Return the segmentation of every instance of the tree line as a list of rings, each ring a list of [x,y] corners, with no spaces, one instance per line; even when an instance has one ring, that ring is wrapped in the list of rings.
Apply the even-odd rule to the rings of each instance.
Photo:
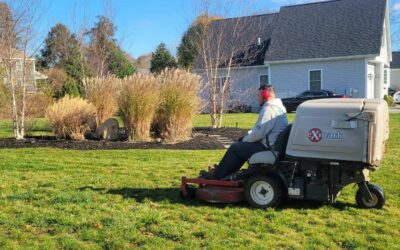
[[[130,56],[120,48],[115,37],[116,27],[110,19],[104,16],[99,16],[93,27],[83,33],[84,37],[80,38],[75,34],[70,31],[66,25],[59,23],[52,27],[44,40],[44,44],[39,54],[36,58],[37,62],[36,69],[43,71],[44,75],[48,76],[48,80],[41,83],[40,88],[57,99],[65,95],[77,96],[83,94],[82,79],[95,76],[99,77],[103,77],[107,75],[114,75],[120,79],[132,75],[137,71]],[[176,58],[171,54],[164,43],[159,44],[151,56],[149,72],[157,74],[168,68],[172,69],[177,68],[191,70],[198,52],[202,35],[208,23],[216,19],[216,17],[201,15],[192,23],[182,37],[181,42],[177,49],[177,53]]]
[[[25,119],[29,104],[26,99],[29,99],[27,73],[32,66],[32,62],[36,63],[36,69],[47,76],[46,80],[37,82],[38,92],[52,98],[58,99],[66,95],[75,96],[83,96],[85,91],[83,85],[84,79],[94,77],[102,78],[111,75],[121,79],[134,74],[137,70],[134,65],[134,59],[120,47],[115,36],[117,28],[107,16],[99,16],[91,28],[79,30],[79,34],[71,32],[66,25],[59,23],[53,26],[48,33],[39,52],[35,51],[30,55],[33,45],[32,38],[35,34],[35,27],[41,15],[36,7],[39,0],[17,0],[0,4],[0,81],[4,81],[0,86],[0,104],[5,100],[5,105],[0,105],[0,113],[2,108],[8,106],[12,117],[15,137],[19,139],[23,138],[25,133]],[[220,26],[218,32],[208,32],[212,22],[224,15],[209,12],[205,7],[182,36],[181,42],[177,48],[176,58],[169,52],[165,44],[161,43],[151,55],[149,69],[151,73],[158,74],[166,68],[181,68],[189,71],[201,69],[204,83],[202,89],[209,92],[207,99],[212,127],[220,127],[230,83],[230,70],[234,62],[233,58],[239,50],[237,42],[243,26],[242,19],[238,19],[233,26],[235,30],[230,30],[231,36],[227,45],[222,34],[228,32],[225,26]],[[22,57],[22,76],[16,76],[17,63],[14,58],[17,54]],[[220,79],[219,66],[224,64],[225,76],[222,83]],[[227,57],[218,56],[222,48],[230,48],[227,52]],[[148,57],[144,56],[140,62],[147,64]],[[35,61],[32,60],[32,54],[36,55]],[[212,34],[219,34],[215,38]],[[142,65],[138,68],[143,69]]]
[[[57,99],[65,95],[77,96],[83,94],[82,80],[87,77],[103,77],[107,75],[114,75],[119,78],[123,78],[130,75],[134,74],[136,70],[128,56],[119,46],[115,37],[116,28],[110,19],[104,16],[99,16],[94,26],[84,33],[84,37],[80,39],[74,34],[63,24],[59,23],[52,27],[44,41],[44,45],[37,57],[37,68],[42,71],[48,78],[40,87]],[[86,39],[89,42],[85,43]]]

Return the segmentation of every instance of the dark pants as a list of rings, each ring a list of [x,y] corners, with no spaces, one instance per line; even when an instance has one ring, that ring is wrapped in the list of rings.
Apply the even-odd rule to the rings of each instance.
[[[216,168],[214,174],[213,174],[216,179],[221,179],[239,170],[246,161],[254,154],[261,151],[265,151],[268,149],[264,145],[258,142],[251,143],[247,142],[236,142],[232,144],[225,154],[221,161]]]

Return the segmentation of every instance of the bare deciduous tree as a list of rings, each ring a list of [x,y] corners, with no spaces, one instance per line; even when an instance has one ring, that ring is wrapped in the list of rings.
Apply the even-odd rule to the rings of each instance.
[[[263,29],[263,25],[258,17],[246,16],[242,13],[240,18],[230,18],[212,21],[203,23],[203,28],[199,34],[200,38],[194,38],[199,41],[197,50],[198,54],[195,62],[198,73],[202,74],[205,85],[202,87],[208,91],[209,107],[212,127],[217,128],[222,126],[223,116],[227,103],[230,97],[232,78],[232,69],[238,66],[249,65],[255,64],[257,60],[262,60],[260,56],[265,50],[268,45],[269,41],[262,40],[261,37],[248,37],[248,34],[261,34]],[[199,8],[200,12],[199,16],[210,17],[228,17],[232,16],[232,9],[249,10],[250,3],[247,1],[241,1],[241,6],[236,6],[233,8],[233,1],[218,1],[222,6],[216,6],[214,2],[206,0],[200,2]]]
[[[31,82],[34,75],[28,73],[33,72],[35,66],[32,57],[28,55],[30,50],[33,45],[34,37],[34,26],[37,22],[40,15],[39,11],[40,1],[17,0],[0,4],[0,57],[1,63],[5,70],[5,82],[11,98],[12,114],[14,136],[18,140],[23,139],[25,134],[25,114],[27,106],[27,81]]]
[[[79,7],[77,2],[73,2],[72,12],[71,12],[73,27],[75,34],[78,46],[79,56],[79,63],[82,74],[82,79],[91,75],[90,69],[88,65],[87,58],[88,54],[88,47],[85,41],[85,36],[89,33],[88,24],[88,16],[87,14],[88,10],[87,2],[82,3],[80,2]],[[78,9],[82,12],[82,16],[78,16]]]

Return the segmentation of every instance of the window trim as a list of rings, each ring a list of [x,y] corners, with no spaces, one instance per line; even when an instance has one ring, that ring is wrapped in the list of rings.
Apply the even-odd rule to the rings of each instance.
[[[384,86],[389,85],[389,72],[387,68],[384,68],[383,71],[383,84]]]
[[[320,83],[321,81],[321,86],[320,90],[323,90],[323,72],[322,68],[318,69],[309,69],[308,72],[308,90],[311,90],[311,78],[310,80],[311,76],[310,75],[311,71],[320,71],[321,73],[321,78]]]
[[[15,62],[17,63],[16,64],[15,69],[17,72],[22,71],[22,66],[23,62],[20,60],[19,60]]]
[[[270,75],[267,73],[262,73],[264,74],[259,74],[258,77],[259,83],[259,87],[261,87],[261,76],[267,76],[268,78],[268,85],[272,85],[270,83]]]

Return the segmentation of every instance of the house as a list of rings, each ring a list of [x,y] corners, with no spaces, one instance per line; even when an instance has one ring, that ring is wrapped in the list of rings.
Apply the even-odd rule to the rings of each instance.
[[[212,22],[208,30],[216,44],[211,46],[208,60],[219,59],[215,77],[221,82],[230,81],[229,97],[236,102],[251,105],[255,110],[258,106],[254,96],[255,91],[262,85],[272,84],[280,98],[293,96],[307,90],[327,89],[353,97],[382,98],[388,91],[390,75],[390,63],[392,59],[388,2],[384,0],[336,0],[281,7],[278,13],[223,19]],[[206,68],[200,54],[195,61],[195,71],[201,75],[204,81],[207,81]],[[218,42],[218,38],[224,39],[226,43]],[[228,48],[237,46],[234,50]]]
[[[392,55],[392,61],[390,65],[390,87],[395,90],[398,91],[400,91],[400,51],[396,52],[393,52]]]
[[[14,50],[11,59],[11,63],[7,62],[12,68],[13,76],[17,85],[21,86],[23,82],[24,73],[23,72],[24,66],[26,71],[25,76],[25,82],[26,92],[29,94],[36,93],[37,89],[36,80],[43,80],[48,77],[37,71],[36,72],[35,59],[28,56],[22,52],[18,50]],[[6,76],[3,83],[8,84],[9,81]],[[10,60],[8,59],[2,59],[5,60]]]

